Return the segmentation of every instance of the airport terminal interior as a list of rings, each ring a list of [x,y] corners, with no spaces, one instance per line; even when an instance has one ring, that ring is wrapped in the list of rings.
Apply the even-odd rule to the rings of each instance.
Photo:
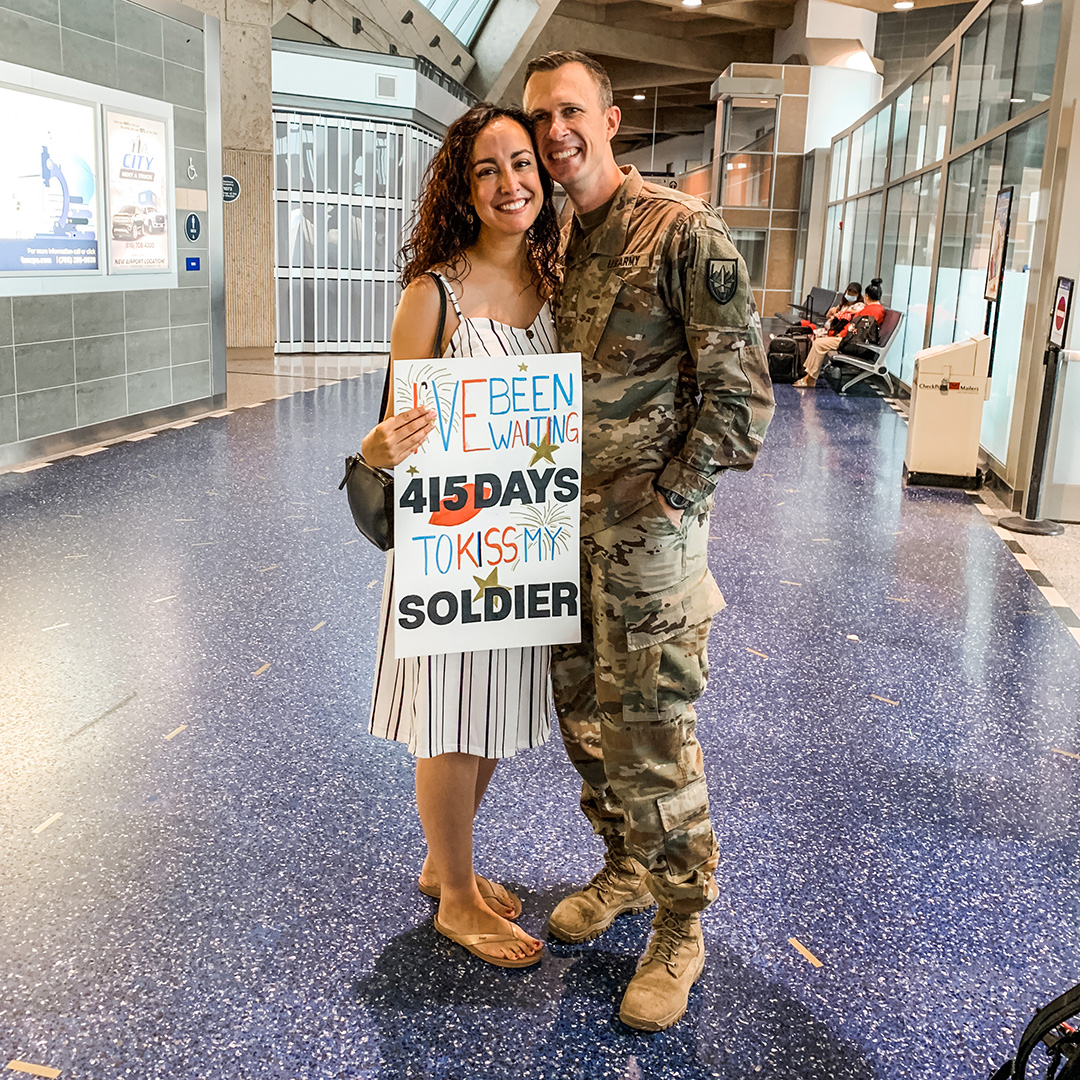
[[[1080,346],[1071,309],[1080,222],[1080,21],[1074,0],[698,0],[0,0],[0,475],[0,1066],[6,1074],[83,1079],[746,1080],[988,1080],[1012,1056],[1033,1013],[1080,982]],[[368,733],[386,555],[356,531],[341,483],[345,461],[378,418],[404,244],[428,165],[450,123],[479,100],[519,104],[527,61],[552,49],[583,49],[607,68],[622,121],[613,149],[648,180],[716,205],[744,259],[767,349],[814,303],[880,277],[888,320],[871,359],[833,363],[811,390],[775,379],[776,412],[753,468],[722,475],[709,524],[708,564],[727,600],[709,634],[709,679],[696,708],[719,858],[719,897],[701,916],[707,965],[678,1024],[652,1034],[622,1024],[619,999],[649,938],[652,913],[625,914],[598,939],[566,945],[545,930],[554,906],[598,869],[603,847],[579,809],[580,783],[558,735],[501,763],[476,820],[476,869],[521,896],[521,927],[545,943],[541,963],[516,972],[483,964],[434,930],[435,903],[416,889],[425,851],[408,748]],[[1026,1075],[1054,1075],[1040,1044]]]

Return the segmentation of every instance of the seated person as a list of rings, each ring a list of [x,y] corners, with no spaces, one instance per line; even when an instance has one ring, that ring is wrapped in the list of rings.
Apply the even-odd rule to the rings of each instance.
[[[819,334],[825,333],[831,336],[838,336],[843,328],[843,323],[848,321],[861,310],[864,300],[862,287],[860,283],[852,281],[846,288],[842,303],[831,307],[827,312],[824,319],[824,330],[818,330]]]
[[[845,292],[845,305],[830,312],[829,319],[839,318],[843,320],[843,325],[838,334],[828,334],[816,338],[811,346],[806,362],[806,375],[792,385],[799,388],[812,388],[816,386],[819,374],[827,356],[838,350],[841,342],[851,328],[854,317],[858,315],[872,315],[880,328],[886,311],[880,302],[882,291],[880,278],[874,278],[866,290],[864,302],[860,294],[862,288],[856,283],[852,283]],[[851,301],[853,293],[857,299]]]

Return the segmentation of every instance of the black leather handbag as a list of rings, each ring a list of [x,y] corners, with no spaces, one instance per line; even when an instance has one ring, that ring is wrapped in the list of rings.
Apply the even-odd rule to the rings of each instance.
[[[345,475],[338,489],[345,489],[353,519],[360,532],[381,550],[389,550],[393,545],[394,495],[392,474],[368,464],[360,452],[345,459]],[[440,278],[432,273],[440,294],[440,314],[432,351],[432,357],[440,356],[446,316],[447,300],[445,289]],[[388,360],[379,415],[380,421],[385,416],[389,399],[392,363]]]

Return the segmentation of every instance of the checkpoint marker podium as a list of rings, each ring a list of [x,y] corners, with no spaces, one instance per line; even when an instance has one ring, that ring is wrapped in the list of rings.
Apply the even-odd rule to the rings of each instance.
[[[990,353],[990,337],[978,334],[964,340],[923,350],[915,358],[904,468],[907,484],[968,488],[978,486],[978,454],[983,405],[989,396],[990,379],[987,373]]]

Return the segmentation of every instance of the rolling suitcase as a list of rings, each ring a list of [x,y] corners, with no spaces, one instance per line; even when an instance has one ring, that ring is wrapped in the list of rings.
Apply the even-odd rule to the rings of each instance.
[[[768,356],[770,375],[773,383],[793,383],[805,374],[804,364],[809,351],[810,337],[804,334],[778,336],[772,339],[769,345]]]

